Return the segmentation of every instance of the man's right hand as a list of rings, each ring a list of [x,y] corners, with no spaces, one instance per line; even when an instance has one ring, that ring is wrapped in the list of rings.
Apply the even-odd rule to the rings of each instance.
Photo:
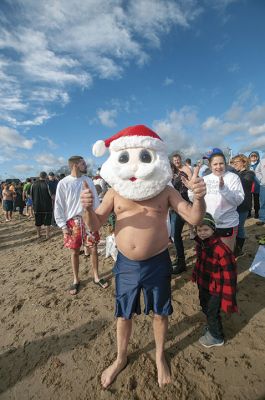
[[[85,181],[84,180],[80,198],[80,199],[83,209],[89,211],[93,206],[93,196],[92,192],[89,187],[87,182]]]

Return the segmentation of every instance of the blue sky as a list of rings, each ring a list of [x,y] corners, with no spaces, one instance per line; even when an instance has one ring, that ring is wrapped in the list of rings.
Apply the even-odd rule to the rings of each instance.
[[[43,1],[27,0],[1,0],[0,5],[0,178],[36,176],[42,170],[55,170],[66,164],[69,157],[78,154],[83,155],[95,169],[104,160],[91,157],[91,147],[96,140],[106,138],[129,125],[144,124],[155,130],[167,144],[169,152],[177,150],[196,161],[210,147],[232,148],[233,153],[255,150],[265,151],[265,2],[261,0],[126,0],[47,0]]]

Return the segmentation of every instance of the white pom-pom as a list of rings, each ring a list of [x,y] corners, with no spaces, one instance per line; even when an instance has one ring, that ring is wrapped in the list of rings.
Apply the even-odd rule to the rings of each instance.
[[[102,156],[106,152],[106,148],[105,143],[103,140],[99,140],[93,145],[92,152],[94,156],[98,157]]]

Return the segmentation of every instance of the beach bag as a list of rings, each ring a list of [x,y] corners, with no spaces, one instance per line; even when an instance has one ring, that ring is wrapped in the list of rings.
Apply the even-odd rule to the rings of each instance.
[[[111,256],[114,260],[115,261],[116,261],[118,252],[116,245],[114,234],[113,234],[106,237],[106,252],[105,257],[107,258]]]
[[[254,259],[250,268],[249,267],[249,271],[254,273],[263,277],[265,277],[265,245],[260,245],[258,249]]]

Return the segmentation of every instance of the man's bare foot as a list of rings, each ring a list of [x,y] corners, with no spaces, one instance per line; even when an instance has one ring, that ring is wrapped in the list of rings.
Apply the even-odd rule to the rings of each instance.
[[[168,365],[165,359],[165,357],[161,357],[163,358],[156,361],[158,376],[158,381],[159,387],[161,387],[167,384],[171,383],[171,377]]]
[[[73,296],[77,295],[78,291],[79,293],[80,286],[80,282],[76,282],[78,283],[74,283],[70,286],[69,291],[69,293]]]
[[[104,389],[108,388],[111,385],[117,376],[127,365],[127,358],[122,361],[115,360],[108,368],[103,371],[101,378],[101,383]]]
[[[98,280],[93,279],[95,280],[93,281],[94,283],[95,284],[99,286],[104,289],[108,288],[109,285],[108,281],[103,278],[99,279],[98,277]]]

